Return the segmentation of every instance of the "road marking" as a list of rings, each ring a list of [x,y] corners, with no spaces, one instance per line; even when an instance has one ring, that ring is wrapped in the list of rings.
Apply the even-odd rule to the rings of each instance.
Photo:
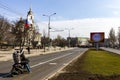
[[[48,63],[51,65],[57,65],[57,63]]]
[[[66,56],[73,54],[74,53],[70,53],[68,54],[54,58],[47,61],[41,62],[30,67],[33,68],[40,65],[47,63],[54,60],[59,59]]]
[[[62,64],[65,66],[69,64],[67,63]]]

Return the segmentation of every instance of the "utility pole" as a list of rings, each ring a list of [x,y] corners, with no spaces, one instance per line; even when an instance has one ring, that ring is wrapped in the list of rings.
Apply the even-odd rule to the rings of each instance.
[[[48,40],[49,38],[48,47],[48,51],[49,49],[51,40],[50,42],[50,28],[51,30],[50,24],[51,16],[55,15],[57,13],[54,13],[50,15],[46,15],[44,14],[42,15],[48,17],[48,21],[49,19],[48,24]]]
[[[71,40],[70,36],[71,32],[70,31],[74,29],[72,28],[66,28],[67,31],[68,29],[68,47],[72,46],[70,44]]]

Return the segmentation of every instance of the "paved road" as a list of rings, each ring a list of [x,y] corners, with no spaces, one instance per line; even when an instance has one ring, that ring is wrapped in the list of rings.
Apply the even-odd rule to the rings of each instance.
[[[11,70],[12,66],[12,63],[14,63],[10,60],[5,62],[0,62],[0,80],[45,80],[52,75],[54,74],[52,73],[56,73],[56,72],[61,69],[70,62],[72,61],[78,57],[88,49],[76,48],[75,49],[59,52],[58,52],[51,54],[41,55],[28,58],[30,59],[31,72],[32,71],[30,74],[24,74],[18,75],[14,77],[10,78],[12,77],[7,77],[5,76],[9,74],[7,73]]]

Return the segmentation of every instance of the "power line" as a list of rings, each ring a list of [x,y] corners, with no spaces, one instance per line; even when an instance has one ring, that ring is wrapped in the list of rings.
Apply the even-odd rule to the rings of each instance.
[[[4,9],[8,11],[17,15],[21,16],[22,14],[12,9],[7,6],[2,2],[0,0],[0,8]]]

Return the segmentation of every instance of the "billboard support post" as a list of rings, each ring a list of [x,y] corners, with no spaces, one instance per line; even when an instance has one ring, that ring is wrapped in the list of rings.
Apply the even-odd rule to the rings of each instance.
[[[96,42],[96,50],[99,50],[99,42]]]

